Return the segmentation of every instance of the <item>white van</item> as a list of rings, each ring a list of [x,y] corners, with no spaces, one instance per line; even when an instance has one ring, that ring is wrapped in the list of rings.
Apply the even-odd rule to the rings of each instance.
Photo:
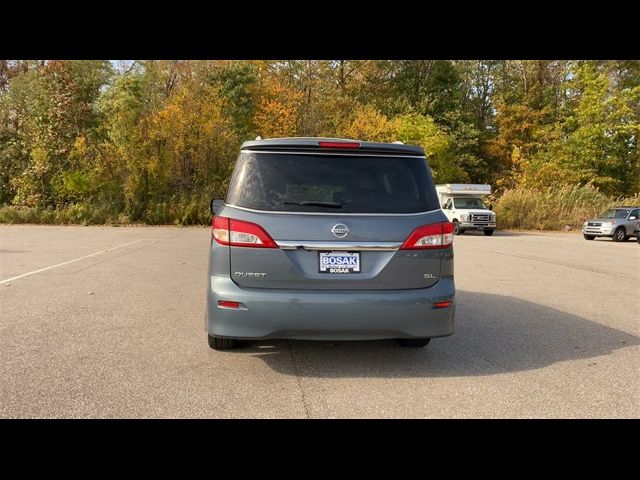
[[[485,205],[483,198],[491,193],[491,186],[484,184],[442,184],[436,186],[441,207],[449,220],[454,226],[454,233],[457,235],[463,234],[467,230],[482,230],[486,236],[492,235],[496,227],[496,214]]]

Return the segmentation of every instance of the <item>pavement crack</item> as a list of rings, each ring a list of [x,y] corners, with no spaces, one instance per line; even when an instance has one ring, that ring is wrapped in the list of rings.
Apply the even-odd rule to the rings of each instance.
[[[293,352],[293,349],[290,341],[287,339],[287,345],[289,349],[290,358],[293,366],[297,384],[301,395],[301,401],[303,405],[305,411],[305,415],[307,419],[311,418],[309,408],[306,397],[305,391],[302,384],[302,380],[299,371]]]

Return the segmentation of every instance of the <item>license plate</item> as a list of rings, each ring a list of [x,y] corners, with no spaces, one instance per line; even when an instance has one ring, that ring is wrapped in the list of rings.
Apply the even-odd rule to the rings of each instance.
[[[331,252],[319,252],[319,273],[342,274],[360,273],[361,269],[360,256],[360,252],[329,251]]]

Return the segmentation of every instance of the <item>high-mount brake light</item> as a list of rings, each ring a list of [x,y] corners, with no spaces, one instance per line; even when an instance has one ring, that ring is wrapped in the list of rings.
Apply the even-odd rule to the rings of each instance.
[[[319,141],[319,147],[324,148],[350,149],[356,149],[361,147],[361,144],[358,142],[339,142],[323,141]]]
[[[417,227],[407,238],[401,247],[401,250],[426,249],[440,249],[449,247],[453,242],[453,224],[447,221]]]
[[[217,243],[224,245],[260,248],[277,248],[277,244],[262,227],[254,223],[223,217],[216,216],[213,220],[212,225],[212,234]]]

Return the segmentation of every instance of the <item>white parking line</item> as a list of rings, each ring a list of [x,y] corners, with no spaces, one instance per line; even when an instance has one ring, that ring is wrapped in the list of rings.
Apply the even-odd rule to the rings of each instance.
[[[2,280],[0,280],[0,285],[25,277],[45,271],[62,266],[82,260],[88,258],[106,253],[113,250],[117,249],[147,240],[148,239],[139,239],[134,241],[123,244],[113,247],[80,257],[76,258],[57,264],[43,268],[23,274],[17,276]]]

